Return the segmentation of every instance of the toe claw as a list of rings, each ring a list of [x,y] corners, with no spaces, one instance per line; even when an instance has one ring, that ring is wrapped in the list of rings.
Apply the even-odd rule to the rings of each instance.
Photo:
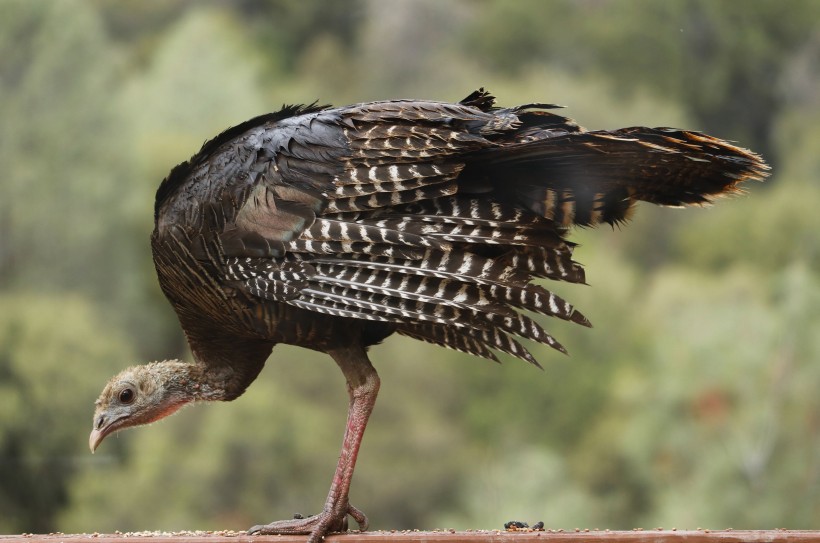
[[[348,509],[347,514],[353,518],[359,526],[359,530],[363,532],[368,530],[369,524],[368,518],[363,512],[352,505],[348,503]]]

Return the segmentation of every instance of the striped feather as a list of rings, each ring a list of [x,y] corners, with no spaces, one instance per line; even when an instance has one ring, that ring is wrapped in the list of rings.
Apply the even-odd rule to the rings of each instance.
[[[417,260],[424,258],[425,253],[423,248],[387,243],[377,243],[365,241],[317,241],[300,239],[289,242],[286,246],[288,251],[292,253],[304,253],[310,255],[336,255],[340,254],[357,255],[365,255],[375,257],[385,257],[394,259]]]
[[[504,316],[511,316],[516,313],[504,303],[490,297],[487,289],[473,283],[427,276],[409,274],[397,271],[367,270],[360,268],[351,268],[341,264],[318,264],[312,280],[330,284],[391,296],[408,300],[415,300],[431,303],[443,303],[462,308],[475,308]]]
[[[374,223],[379,227],[391,230],[399,230],[412,232],[424,238],[471,244],[510,245],[528,245],[540,247],[554,242],[555,234],[553,230],[515,225],[499,225],[475,224],[468,220],[462,222],[452,221],[428,221],[420,220],[414,216],[403,216],[394,218],[380,220]]]
[[[258,298],[274,301],[285,301],[298,297],[303,289],[307,284],[307,278],[315,274],[313,266],[303,262],[286,262],[280,263],[274,260],[257,258],[232,258],[225,262],[225,275],[227,280],[239,282],[247,292]]]
[[[491,360],[498,363],[498,359],[486,343],[467,334],[462,333],[459,329],[446,326],[442,326],[425,323],[402,323],[397,329],[398,333],[412,338]]]
[[[346,193],[341,189],[345,189],[352,185],[357,185],[363,187],[383,187],[385,190],[375,190],[371,192],[394,192],[416,188],[409,182],[415,182],[420,186],[427,184],[454,179],[464,167],[464,163],[429,163],[419,162],[411,164],[383,164],[348,168],[334,177],[334,182],[337,187],[336,195],[341,196],[359,195]],[[403,188],[401,183],[408,183],[409,187]]]
[[[534,277],[539,277],[575,283],[585,283],[585,273],[583,267],[571,258],[572,253],[570,249],[561,250],[542,248],[525,247],[515,250],[509,258],[512,268],[526,270]]]
[[[330,214],[373,210],[418,201],[437,198],[454,194],[458,191],[458,184],[448,181],[445,181],[415,189],[389,193],[376,193],[369,195],[333,199],[327,204],[326,212]]]
[[[512,306],[545,315],[552,316],[588,327],[592,325],[585,316],[562,298],[536,284],[529,284],[524,287],[490,285],[489,290],[494,299],[502,300]]]
[[[343,287],[320,285],[310,286],[302,290],[303,297],[317,304],[328,302],[334,307],[355,310],[362,310],[389,322],[403,322],[407,320],[426,322],[434,322],[444,324],[461,321],[466,314],[459,308],[445,304],[430,304],[419,301],[404,301],[398,298]]]
[[[461,223],[469,220],[468,224],[484,224],[490,226],[528,225],[540,221],[538,216],[506,203],[500,202],[493,199],[455,196],[424,201],[405,206],[399,210],[414,215],[421,220],[428,221],[448,221]]]
[[[436,277],[446,279],[458,279],[483,284],[510,284],[522,286],[528,282],[527,272],[498,260],[486,258],[471,253],[457,252],[427,251],[421,259],[408,259],[377,257],[366,260],[353,260],[339,257],[321,256],[310,260],[316,264],[329,263],[342,263],[346,266],[374,270],[398,271],[409,274]]]
[[[472,328],[464,328],[461,333],[479,340],[490,347],[510,355],[528,362],[539,368],[543,368],[527,349],[523,347],[520,343],[503,332],[496,329],[487,330]],[[567,352],[560,344],[558,350],[562,352]]]

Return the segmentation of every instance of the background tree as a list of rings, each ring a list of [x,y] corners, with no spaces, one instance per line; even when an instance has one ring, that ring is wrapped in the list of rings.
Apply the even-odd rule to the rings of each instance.
[[[66,294],[60,296],[26,293],[0,296],[0,481],[0,507],[5,512],[0,519],[0,531],[7,533],[23,531],[51,532],[58,529],[57,515],[68,503],[69,485],[74,474],[90,465],[82,437],[88,425],[87,409],[98,393],[94,381],[87,377],[105,369],[105,361],[127,358],[130,354],[124,341],[115,332],[99,333],[104,327],[103,321],[83,298]],[[120,453],[122,449],[115,444],[111,452]]]

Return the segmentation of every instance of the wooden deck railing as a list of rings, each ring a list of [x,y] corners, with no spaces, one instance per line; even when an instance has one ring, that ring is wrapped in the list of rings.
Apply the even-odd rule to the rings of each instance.
[[[769,530],[765,531],[725,530],[702,530],[641,530],[629,531],[583,530],[561,531],[555,530],[533,531],[378,531],[362,533],[355,532],[331,535],[326,538],[326,543],[571,543],[772,543],[820,543],[820,531]],[[198,543],[304,543],[305,536],[250,536],[242,532],[135,532],[131,533],[99,534],[28,534],[0,536],[0,543]]]

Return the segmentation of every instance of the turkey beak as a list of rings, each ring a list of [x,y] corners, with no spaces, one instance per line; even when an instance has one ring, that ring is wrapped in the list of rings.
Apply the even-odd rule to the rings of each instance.
[[[104,433],[99,430],[95,429],[91,432],[89,439],[89,445],[91,453],[94,453],[96,449],[99,444],[105,437]]]
[[[94,427],[89,437],[89,446],[91,453],[94,453],[96,449],[111,430],[111,424],[107,424],[106,417],[103,415],[99,415],[95,420]]]

